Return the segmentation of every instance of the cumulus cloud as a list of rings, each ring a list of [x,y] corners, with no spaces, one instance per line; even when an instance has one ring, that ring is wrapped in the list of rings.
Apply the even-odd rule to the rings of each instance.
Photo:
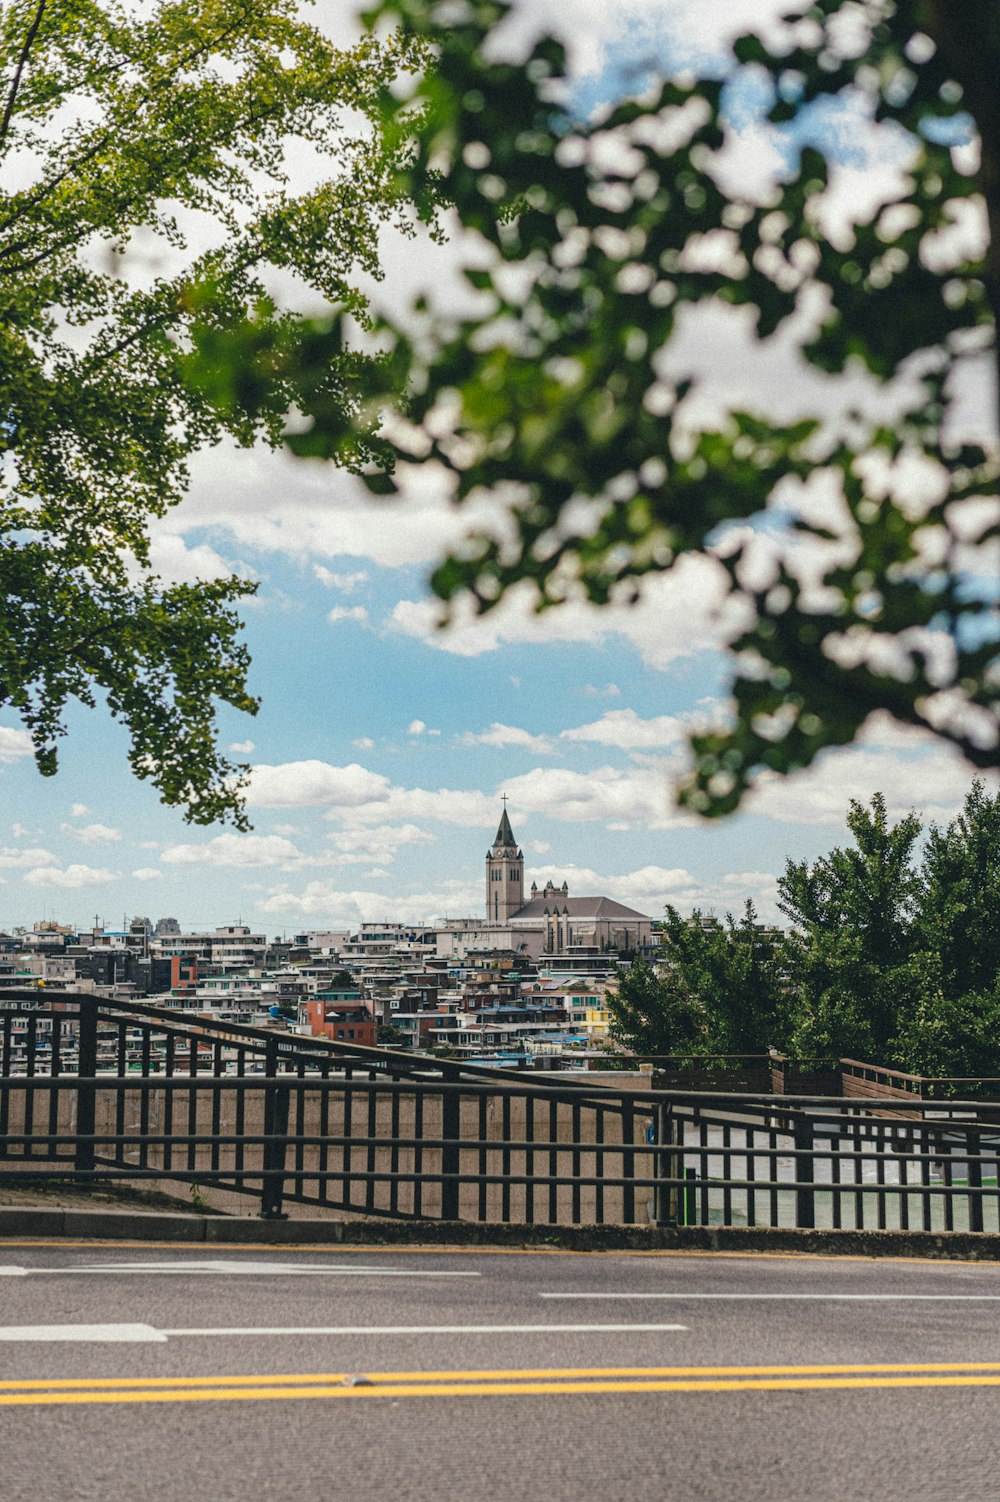
[[[29,735],[25,732],[10,727],[0,726],[0,764],[12,764],[33,754],[33,746]]]
[[[358,605],[349,607],[345,606],[335,606],[328,613],[326,618],[329,623],[334,624],[345,621],[361,624],[369,624],[369,614],[366,607]]]
[[[229,750],[234,753],[247,755],[253,752],[255,748],[255,743],[248,739],[243,741],[237,741],[230,743]]]
[[[615,828],[674,828],[694,823],[693,816],[680,812],[672,806],[666,767],[654,764],[621,769],[605,766],[582,772],[561,768],[539,767],[524,775],[507,780],[506,787],[515,810],[541,813],[561,822],[604,822]]]
[[[511,726],[495,721],[487,730],[479,733],[465,732],[456,738],[456,744],[465,747],[485,746],[499,748],[518,748],[544,755],[551,754],[554,749],[550,738],[544,735],[535,735],[522,728]]]
[[[679,660],[725,645],[746,621],[745,607],[735,598],[727,598],[727,581],[722,565],[710,557],[694,556],[683,558],[668,574],[651,577],[644,583],[641,600],[633,605],[623,599],[601,608],[577,599],[540,614],[535,611],[531,585],[515,585],[495,608],[481,616],[460,602],[451,625],[440,627],[440,607],[432,601],[403,599],[396,604],[389,618],[389,628],[441,651],[463,657],[474,657],[499,650],[503,646],[560,642],[599,643],[610,638],[628,640],[646,665],[663,671]]]
[[[123,837],[120,830],[96,822],[86,826],[75,826],[64,822],[60,826],[60,831],[86,844],[107,844],[120,842]]]
[[[443,788],[434,790],[396,786],[385,776],[353,763],[342,767],[315,760],[254,767],[247,799],[248,806],[263,808],[327,808],[329,817],[350,825],[420,821],[436,821],[462,826],[488,825],[496,809],[495,798],[476,790]]]
[[[163,851],[160,858],[163,863],[171,865],[213,865],[226,867],[251,868],[271,866],[293,866],[302,862],[303,858],[297,847],[284,837],[273,835],[222,834],[206,842],[170,846]]]
[[[324,854],[323,863],[338,866],[372,863],[379,865],[392,864],[396,851],[405,846],[434,843],[434,836],[428,831],[412,823],[398,825],[383,825],[370,828],[354,828],[331,831],[329,837],[331,848]]]
[[[89,807],[85,804],[80,802],[74,802],[71,807],[71,817],[76,818],[86,817],[90,811]]]
[[[0,763],[12,763],[32,754],[33,750],[31,739],[26,731],[6,726],[0,726]]]
[[[629,751],[638,749],[647,750],[671,748],[683,742],[685,735],[684,722],[675,716],[660,716],[643,720],[632,708],[608,711],[596,722],[563,730],[560,737],[569,741],[590,742]]]
[[[607,874],[591,868],[571,864],[564,866],[544,866],[534,869],[531,874],[541,887],[549,878],[559,886],[566,880],[571,897],[606,895],[651,917],[658,917],[669,903],[685,915],[696,909],[723,915],[728,912],[738,915],[749,897],[765,921],[776,921],[780,915],[776,905],[777,879],[772,873],[747,872],[725,877],[720,881],[707,881],[683,867],[665,868],[652,863],[628,872]]]
[[[16,820],[12,826],[12,832],[15,838],[20,839],[27,838],[31,832],[28,828]]]
[[[28,848],[2,847],[0,851],[0,869],[26,869],[32,867],[57,864],[56,857],[49,851],[43,848]]]
[[[387,893],[363,889],[343,889],[328,881],[312,881],[298,894],[283,888],[275,889],[255,904],[262,913],[319,918],[335,927],[348,926],[380,919],[421,924],[442,920],[448,916],[465,916],[478,913],[482,905],[481,884],[451,880],[430,889]]]
[[[867,803],[876,792],[884,793],[891,818],[898,819],[914,808],[927,821],[946,822],[955,815],[969,788],[973,775],[982,776],[992,792],[1000,790],[1000,776],[994,773],[974,773],[958,752],[924,732],[892,726],[884,717],[873,718],[856,746],[824,752],[812,767],[787,779],[766,772],[746,803],[747,810],[782,823],[843,826],[851,798]]]
[[[364,750],[371,750],[375,749],[375,742],[371,737],[364,736],[353,740],[350,744],[357,749]]]
[[[119,873],[110,871],[105,868],[96,868],[83,864],[71,864],[63,868],[43,866],[27,871],[22,879],[28,885],[43,888],[75,889],[109,883],[118,879]]]
[[[157,868],[147,867],[142,867],[132,871],[131,875],[133,879],[143,882],[161,878],[161,873]]]
[[[336,589],[343,593],[351,593],[354,589],[367,582],[369,578],[368,572],[363,570],[347,572],[335,572],[319,564],[313,564],[313,571],[314,577],[327,588]]]
[[[274,765],[261,764],[253,768],[246,803],[251,807],[311,807],[354,808],[385,800],[391,787],[388,778],[354,763],[344,766],[336,766],[314,759]]]

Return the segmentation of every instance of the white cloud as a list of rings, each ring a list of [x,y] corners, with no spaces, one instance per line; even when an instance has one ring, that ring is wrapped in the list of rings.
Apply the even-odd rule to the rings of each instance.
[[[320,564],[313,564],[313,571],[314,577],[327,588],[336,589],[344,593],[351,593],[357,587],[367,582],[369,578],[368,572],[363,570],[349,572],[345,573],[332,571]]]
[[[229,750],[234,753],[246,755],[252,753],[255,749],[255,744],[252,740],[248,739],[243,741],[238,741],[230,743]]]
[[[150,564],[152,571],[169,584],[194,584],[228,576],[236,571],[245,577],[254,573],[243,564],[234,565],[229,563],[212,547],[203,543],[188,546],[182,536],[166,529],[161,524],[151,529]]]
[[[76,818],[81,818],[87,816],[90,811],[88,805],[80,802],[74,802],[71,807],[71,817]]]
[[[77,889],[90,886],[105,884],[117,880],[119,874],[103,868],[94,868],[84,864],[71,864],[64,868],[44,866],[26,872],[23,879],[26,884],[37,887],[48,887],[66,889]]]
[[[767,921],[776,921],[780,915],[776,905],[776,876],[765,872],[749,872],[723,878],[721,882],[706,881],[683,867],[666,868],[651,863],[628,873],[609,874],[571,864],[566,866],[544,866],[532,870],[532,877],[541,887],[548,878],[558,885],[567,882],[570,896],[606,895],[651,917],[659,917],[667,903],[685,914],[699,908],[703,912],[740,914],[747,898],[753,900],[760,916]]]
[[[56,858],[51,852],[42,848],[24,848],[2,847],[0,851],[0,869],[22,869],[44,865],[53,865],[57,863]]]
[[[534,608],[533,588],[527,583],[514,586],[494,609],[482,616],[475,615],[470,605],[458,604],[452,625],[440,628],[440,606],[429,600],[400,600],[389,617],[390,628],[454,656],[473,657],[499,650],[502,646],[559,642],[585,642],[595,644],[614,636],[629,641],[648,666],[662,670],[681,659],[725,645],[745,621],[745,607],[735,599],[726,599],[726,578],[722,566],[712,558],[689,556],[681,560],[668,574],[651,577],[644,583],[640,602],[631,605],[623,599],[600,608],[577,599],[540,614]]]
[[[541,855],[551,852],[551,843],[544,841],[536,840],[529,842],[528,847],[532,853]]]
[[[60,826],[60,831],[86,844],[117,843],[123,838],[120,830],[96,822],[87,826],[79,827],[64,822]]]
[[[1000,777],[994,773],[975,773],[956,751],[925,733],[892,726],[885,717],[873,717],[856,746],[824,752],[812,767],[786,779],[766,772],[745,804],[748,811],[782,823],[843,826],[851,798],[866,804],[877,791],[884,794],[890,816],[896,820],[914,808],[927,821],[946,822],[955,815],[975,775],[983,776],[991,789],[1000,790]]]
[[[685,729],[683,721],[673,716],[660,716],[643,720],[632,708],[607,711],[598,721],[561,731],[561,738],[572,741],[591,742],[624,750],[644,750],[672,748],[684,741]]]
[[[10,763],[31,755],[33,751],[30,735],[22,730],[6,726],[0,726],[0,763]]]
[[[593,698],[600,697],[616,698],[621,697],[621,690],[616,684],[609,682],[603,686],[603,688],[590,684],[585,684],[582,691],[585,696]]]
[[[357,749],[364,750],[371,750],[375,749],[375,742],[371,737],[364,736],[353,740],[350,744]]]
[[[15,838],[21,839],[29,837],[31,830],[19,822],[15,821],[12,826],[12,832]]]
[[[482,905],[481,884],[453,880],[443,882],[433,889],[388,894],[364,889],[343,889],[324,881],[310,882],[301,893],[292,893],[283,888],[275,890],[255,904],[260,912],[301,917],[318,917],[336,927],[383,919],[416,923],[435,922],[447,916],[465,916],[479,912]]]
[[[434,843],[434,835],[412,823],[400,825],[383,825],[370,828],[350,828],[331,831],[329,837],[332,847],[323,857],[324,863],[340,866],[372,862],[381,866],[393,863],[396,851],[405,846]]]
[[[408,727],[407,734],[414,737],[423,735],[427,730],[427,725],[423,720],[417,719],[413,719]]]
[[[301,852],[289,840],[277,835],[256,835],[224,834],[202,843],[177,845],[166,848],[161,855],[161,862],[172,865],[208,865],[243,868],[254,868],[278,865],[293,866],[303,862]]]
[[[340,767],[317,760],[312,759],[275,765],[261,764],[253,768],[246,801],[250,807],[312,807],[355,808],[387,799],[390,787],[389,779],[354,763]]]
[[[369,614],[366,607],[358,605],[353,607],[341,606],[335,606],[327,614],[327,621],[333,625],[343,621],[354,622],[360,624],[369,624]]]
[[[583,772],[559,768],[539,767],[524,775],[507,780],[505,784],[515,810],[540,813],[562,822],[604,822],[615,828],[674,828],[694,823],[694,817],[679,811],[672,805],[671,786],[666,767],[655,763],[648,766],[636,766],[621,770],[606,765]]]
[[[143,882],[161,878],[161,873],[158,869],[150,867],[143,867],[132,871],[131,875],[133,879]]]
[[[481,733],[465,732],[457,737],[457,744],[464,747],[486,746],[499,748],[514,747],[525,749],[538,754],[548,755],[552,753],[553,747],[550,738],[544,735],[535,735],[523,729],[495,722],[487,730]]]

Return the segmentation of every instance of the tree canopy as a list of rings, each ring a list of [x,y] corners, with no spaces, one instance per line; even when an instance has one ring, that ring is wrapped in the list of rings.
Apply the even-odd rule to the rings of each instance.
[[[101,698],[130,731],[132,769],[199,824],[231,815],[240,826],[242,773],[216,746],[215,717],[220,703],[254,713],[235,603],[250,587],[235,577],[198,584],[162,582],[149,569],[149,524],[184,495],[192,452],[222,439],[280,441],[293,388],[282,376],[282,358],[319,338],[325,358],[310,395],[318,408],[342,418],[354,410],[366,359],[310,332],[292,316],[331,303],[365,320],[358,273],[378,275],[377,236],[385,222],[410,223],[400,190],[398,151],[382,130],[381,101],[392,80],[422,65],[423,41],[392,35],[339,50],[303,21],[293,0],[8,0],[0,12],[0,674],[0,703],[13,707],[32,736],[40,771],[52,774],[68,701]],[[362,423],[339,448],[338,462],[361,468],[378,449]],[[217,342],[246,333],[236,365],[212,358]],[[308,188],[290,181],[296,151],[309,159]]]
[[[381,0],[369,15],[433,46],[437,59],[408,96],[385,95],[386,127],[413,148],[404,184],[426,214],[443,193],[478,246],[466,275],[480,301],[465,317],[426,307],[405,324],[382,326],[388,356],[378,372],[396,462],[443,466],[458,502],[486,493],[496,500],[495,523],[440,564],[432,585],[448,609],[465,600],[484,613],[526,580],[543,610],[582,595],[597,603],[636,597],[649,575],[668,573],[693,554],[714,559],[734,610],[731,717],[693,736],[693,768],[681,800],[707,814],[730,812],[762,768],[784,773],[809,764],[824,747],[850,742],[876,710],[935,733],[984,768],[997,762],[996,502],[1000,453],[988,414],[975,431],[962,430],[961,393],[997,381],[996,327],[1000,290],[1000,11],[976,0],[812,0],[777,26],[737,40],[728,74],[660,75],[597,119],[581,119],[561,44],[546,35],[523,61],[507,60],[500,35],[510,7],[504,0]],[[706,417],[711,380],[671,360],[698,307],[723,304],[742,317],[751,346],[787,348],[789,388],[808,370],[829,378],[818,407],[782,421],[750,395]],[[764,96],[784,164],[769,186],[753,190],[733,159],[733,87],[742,77]],[[821,128],[833,105],[887,148],[892,165],[876,198],[853,209],[838,199],[838,131]],[[296,443],[310,453],[337,452],[345,429],[319,410]]]
[[[779,884],[779,908],[790,923],[785,931],[761,925],[749,903],[742,920],[721,922],[697,912],[687,920],[668,907],[657,964],[632,968],[608,998],[615,1042],[642,1053],[760,1053],[772,1046],[801,1058],[850,1058],[936,1077],[1000,1077],[1000,945],[995,918],[1000,897],[1000,797],[975,780],[957,817],[945,826],[925,829],[912,812],[893,824],[883,794],[866,806],[852,800],[847,822],[854,841],[811,862],[788,862]]]

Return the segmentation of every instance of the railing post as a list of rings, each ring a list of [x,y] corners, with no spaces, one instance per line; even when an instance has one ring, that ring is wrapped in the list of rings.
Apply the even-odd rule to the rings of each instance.
[[[98,1002],[96,997],[81,996],[79,1000],[78,1045],[75,1171],[77,1175],[92,1175],[95,1165],[96,1087],[93,1081],[97,1073]]]
[[[813,1228],[815,1224],[815,1169],[813,1124],[807,1117],[800,1115],[794,1119],[796,1197],[796,1228]]]
[[[263,1113],[263,1135],[261,1209],[261,1218],[272,1220],[288,1218],[283,1212],[283,1200],[290,1092],[290,1086],[270,1082],[265,1085]],[[268,1082],[276,1078],[278,1067],[278,1053],[277,1040],[272,1038],[265,1043],[265,1069]]]
[[[651,1140],[655,1147],[654,1158],[654,1176],[656,1180],[653,1204],[653,1215],[654,1223],[661,1226],[677,1225],[678,1187],[666,1185],[663,1181],[677,1177],[678,1157],[671,1149],[674,1142],[674,1117],[668,1105],[660,1103],[650,1126]]]
[[[981,1139],[978,1132],[969,1129],[966,1134],[967,1171],[966,1176],[968,1191],[982,1191]],[[982,1232],[984,1228],[984,1214],[983,1197],[981,1192],[970,1192],[968,1196],[969,1218],[969,1230],[975,1232]]]
[[[444,1089],[442,1096],[441,1204],[441,1219],[447,1221],[457,1221],[459,1217],[459,1186],[461,1118],[461,1095],[457,1089]]]

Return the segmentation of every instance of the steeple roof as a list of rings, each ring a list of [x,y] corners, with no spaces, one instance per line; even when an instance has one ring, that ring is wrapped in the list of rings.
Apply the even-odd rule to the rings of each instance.
[[[499,824],[493,848],[506,847],[516,848],[516,843],[508,816],[505,805]]]

